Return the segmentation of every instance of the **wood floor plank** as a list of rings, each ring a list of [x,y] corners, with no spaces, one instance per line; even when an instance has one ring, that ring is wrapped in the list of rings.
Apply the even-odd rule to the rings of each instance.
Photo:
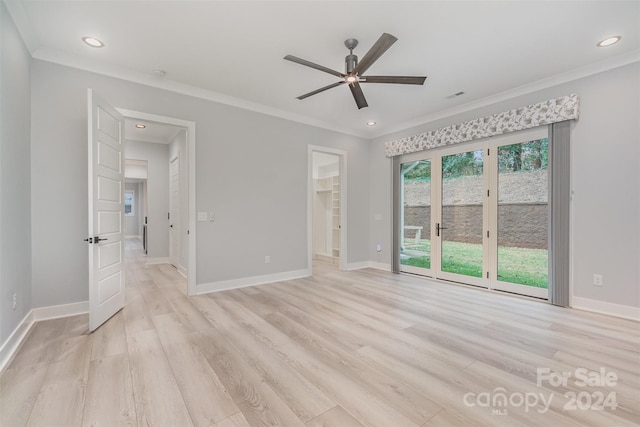
[[[124,329],[124,315],[122,310],[113,316],[92,334],[93,338],[93,343],[91,360],[97,360],[111,356],[127,354],[127,346],[126,337]]]
[[[354,418],[340,406],[335,406],[335,407],[327,411],[306,423],[308,427],[331,427],[335,426],[348,427],[360,427],[364,426]]]
[[[249,320],[244,323],[227,324],[224,329],[218,328],[222,335],[226,337],[240,352],[239,352],[249,364],[302,421],[309,421],[337,404],[330,399],[305,378],[300,375],[277,354],[277,344],[261,334],[259,326]]]
[[[169,314],[154,318],[159,337],[170,364],[190,415],[195,425],[210,425],[215,424],[237,413],[239,409],[216,374],[212,369],[198,347],[189,340],[188,331],[177,319],[176,314]]]
[[[81,425],[85,401],[85,394],[88,381],[91,354],[92,338],[87,332],[82,335],[67,337],[60,345],[61,351],[56,360],[50,364],[41,387],[40,392],[31,412],[27,425]]]
[[[30,415],[37,398],[49,366],[46,362],[18,367],[11,367],[4,371],[0,377],[0,425],[5,426],[21,426],[25,425]]]
[[[135,409],[138,425],[169,426],[189,426],[193,424],[173,373],[156,332],[155,330],[142,331],[128,337],[128,344],[133,386],[135,401]]]
[[[234,348],[220,332],[213,328],[206,331],[195,332],[190,334],[193,344],[199,347],[243,414],[250,425],[255,426],[269,425],[274,426],[303,426],[304,424],[295,414],[263,380],[258,373],[245,361],[239,351]]]
[[[127,352],[91,360],[90,366],[87,393],[82,422],[82,426],[131,426],[137,424],[131,374]]]

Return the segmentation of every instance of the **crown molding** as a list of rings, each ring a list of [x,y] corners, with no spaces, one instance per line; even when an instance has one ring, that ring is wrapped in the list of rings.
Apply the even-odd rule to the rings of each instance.
[[[100,61],[90,60],[57,50],[41,47],[32,54],[32,58],[115,78],[202,99],[254,112],[336,132],[366,139],[370,139],[369,135],[333,125],[327,122],[303,115],[298,114],[205,89],[173,81],[166,78],[156,76]]]
[[[512,89],[451,108],[439,111],[435,113],[415,119],[401,123],[386,130],[382,133],[375,135],[371,139],[383,137],[398,132],[446,118],[524,95],[610,70],[637,62],[640,62],[640,50],[636,50],[594,63],[540,80]]]

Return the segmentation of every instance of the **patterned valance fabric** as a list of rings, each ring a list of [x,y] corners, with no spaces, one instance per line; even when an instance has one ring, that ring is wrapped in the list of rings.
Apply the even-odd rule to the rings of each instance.
[[[540,126],[578,118],[579,110],[579,97],[575,94],[569,95],[481,118],[426,132],[421,134],[392,141],[386,142],[385,147],[385,156],[390,157],[460,143]]]

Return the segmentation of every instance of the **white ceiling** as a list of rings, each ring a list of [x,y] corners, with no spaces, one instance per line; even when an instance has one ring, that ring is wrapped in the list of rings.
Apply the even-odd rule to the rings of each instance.
[[[370,138],[434,119],[445,113],[469,109],[508,94],[521,93],[640,59],[640,1],[304,1],[109,1],[5,0],[33,56],[200,96],[271,114]],[[347,87],[341,86],[301,101],[294,98],[338,80],[331,75],[284,60],[284,55],[291,54],[342,72],[347,51],[342,42],[349,37],[361,41],[354,53],[361,58],[384,31],[400,39],[366,73],[373,75],[428,75],[425,86],[362,84],[369,107],[358,111]],[[622,42],[608,48],[596,48],[596,42],[612,34],[622,34]],[[87,47],[80,39],[87,34],[99,38],[106,44],[101,50]],[[153,76],[153,69],[166,70],[166,77]],[[453,99],[446,98],[460,90],[466,93]],[[370,119],[379,123],[374,127],[365,126]]]
[[[130,140],[166,144],[170,144],[175,138],[180,131],[184,129],[184,128],[178,126],[144,120],[125,118],[125,138]],[[145,128],[141,129],[135,126],[139,124],[145,126]]]

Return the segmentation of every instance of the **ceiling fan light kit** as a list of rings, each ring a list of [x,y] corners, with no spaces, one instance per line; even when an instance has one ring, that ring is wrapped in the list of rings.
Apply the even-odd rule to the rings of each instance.
[[[407,76],[365,76],[364,74],[397,40],[397,38],[387,33],[383,33],[382,35],[359,62],[358,57],[352,53],[358,44],[358,40],[352,38],[345,40],[344,44],[350,52],[345,58],[345,74],[309,61],[290,55],[285,56],[284,59],[293,62],[328,73],[340,78],[342,80],[297,97],[297,99],[301,100],[346,83],[351,91],[357,106],[360,109],[368,106],[367,102],[359,83],[379,83],[402,84],[423,85],[427,77]]]

